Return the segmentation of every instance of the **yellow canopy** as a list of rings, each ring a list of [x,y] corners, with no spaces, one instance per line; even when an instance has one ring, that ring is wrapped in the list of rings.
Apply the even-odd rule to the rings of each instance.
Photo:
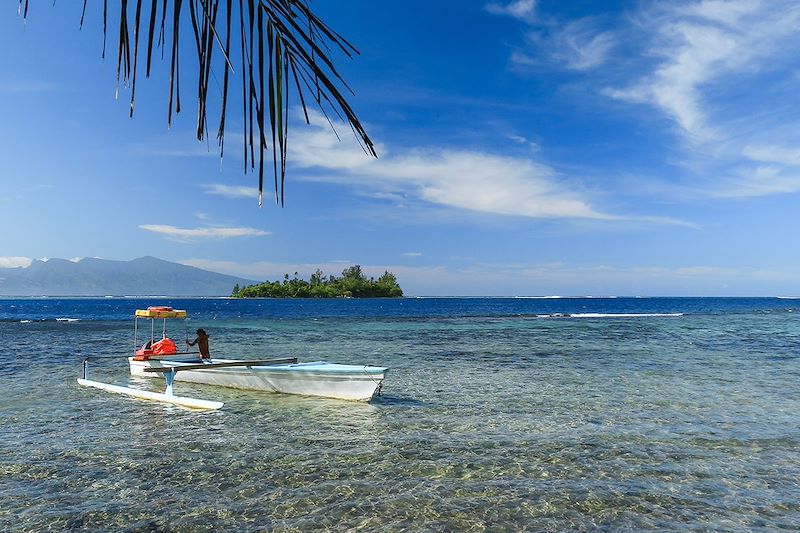
[[[143,318],[186,318],[187,314],[186,310],[177,310],[170,307],[150,307],[144,310],[138,309],[135,312],[135,316]]]

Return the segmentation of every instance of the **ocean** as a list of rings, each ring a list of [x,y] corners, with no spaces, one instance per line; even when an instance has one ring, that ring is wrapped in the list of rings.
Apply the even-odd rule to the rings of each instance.
[[[772,298],[477,298],[289,300],[83,298],[0,299],[0,531],[608,531],[737,531],[800,530],[800,300]],[[151,305],[168,305],[188,311],[190,319],[169,330],[180,346],[186,334],[202,326],[210,335],[212,355],[231,357],[283,357],[391,367],[381,396],[369,403],[259,393],[177,383],[178,394],[226,402],[219,412],[200,412],[79,387],[83,357],[96,353],[125,355],[133,350],[133,310]],[[159,389],[161,382],[129,377],[124,358],[91,362],[93,379]]]

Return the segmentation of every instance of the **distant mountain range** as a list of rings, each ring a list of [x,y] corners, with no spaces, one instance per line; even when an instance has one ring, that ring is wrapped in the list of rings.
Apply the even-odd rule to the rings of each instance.
[[[208,271],[193,267],[170,262],[153,257],[144,257],[128,261],[119,261],[85,258],[77,262],[63,259],[35,260],[27,267],[9,268],[0,268],[0,296],[132,296],[155,295],[180,296],[229,296],[235,284],[246,285],[255,283],[254,281]]]

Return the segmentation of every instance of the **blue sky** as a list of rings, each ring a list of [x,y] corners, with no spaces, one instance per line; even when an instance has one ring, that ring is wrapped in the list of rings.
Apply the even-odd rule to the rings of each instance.
[[[410,295],[800,295],[800,254],[796,242],[800,181],[800,62],[800,3],[775,0],[640,2],[471,1],[337,2],[318,0],[311,3],[320,15],[361,50],[360,58],[337,62],[356,94],[350,100],[377,145],[379,160],[368,159],[343,127],[339,143],[317,114],[309,127],[297,120],[291,129],[285,208],[276,207],[269,197],[260,210],[255,199],[256,175],[242,173],[241,117],[231,112],[224,160],[220,161],[215,142],[200,144],[194,138],[191,56],[185,56],[181,90],[184,110],[168,131],[166,62],[158,62],[154,76],[138,80],[135,118],[129,119],[128,88],[115,100],[116,43],[110,37],[106,59],[102,61],[102,7],[88,7],[84,29],[79,31],[80,3],[35,4],[24,24],[11,1],[0,21],[0,226],[0,266],[24,266],[34,257],[125,259],[148,255],[254,279],[274,279],[296,271],[306,275],[318,267],[331,274],[357,262],[376,275],[389,268]]]

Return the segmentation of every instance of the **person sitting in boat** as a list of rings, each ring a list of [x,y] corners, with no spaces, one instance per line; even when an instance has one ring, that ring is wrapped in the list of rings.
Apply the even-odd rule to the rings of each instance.
[[[196,331],[197,337],[194,341],[187,341],[187,345],[192,346],[198,345],[199,351],[202,359],[210,359],[209,344],[209,337],[205,331],[201,328]]]

